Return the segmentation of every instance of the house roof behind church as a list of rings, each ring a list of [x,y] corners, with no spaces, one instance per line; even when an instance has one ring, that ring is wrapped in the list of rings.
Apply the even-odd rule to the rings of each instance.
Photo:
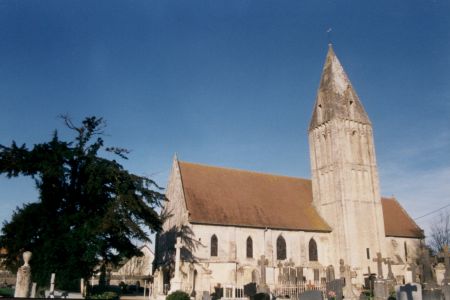
[[[311,180],[266,174],[240,170],[215,167],[183,162],[179,161],[181,176],[187,208],[190,214],[190,222],[195,223],[243,226],[263,228],[330,232],[331,228],[319,215],[312,204]]]
[[[190,222],[195,223],[215,225],[240,226],[262,228],[324,232],[330,232],[331,228],[320,216],[312,203],[312,185],[311,180],[291,177],[267,174],[241,170],[209,166],[179,161],[183,189]],[[394,198],[381,198],[383,210],[386,236],[421,238],[423,234],[421,230]]]

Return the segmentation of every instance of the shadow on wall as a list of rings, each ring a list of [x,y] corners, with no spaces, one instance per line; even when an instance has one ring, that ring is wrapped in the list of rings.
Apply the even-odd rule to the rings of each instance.
[[[192,228],[183,224],[181,227],[173,226],[168,230],[157,234],[156,239],[154,266],[154,271],[162,267],[169,278],[173,276],[175,264],[175,257],[176,251],[175,246],[177,237],[181,237],[181,239],[183,246],[181,249],[181,260],[185,262],[194,263],[198,262],[198,258],[193,255],[198,247],[206,247],[195,238]],[[166,213],[162,218],[166,220],[172,215]]]

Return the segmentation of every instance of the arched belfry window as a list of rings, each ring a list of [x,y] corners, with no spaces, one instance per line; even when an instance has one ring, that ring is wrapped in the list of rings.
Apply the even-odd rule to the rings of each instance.
[[[318,256],[317,245],[314,239],[312,237],[311,240],[309,242],[309,261],[318,261]]]
[[[286,243],[284,238],[280,235],[277,239],[277,243],[276,241],[277,247],[277,260],[285,260],[286,258]]]
[[[215,234],[211,237],[210,254],[212,256],[218,256],[218,239],[216,235]]]
[[[247,238],[246,245],[246,257],[249,258],[253,258],[253,242],[251,237],[250,236]]]

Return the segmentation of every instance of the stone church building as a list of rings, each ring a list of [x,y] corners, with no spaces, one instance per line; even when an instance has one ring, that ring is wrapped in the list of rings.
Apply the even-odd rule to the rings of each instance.
[[[371,121],[339,61],[330,44],[308,130],[312,179],[305,179],[211,166],[181,161],[174,159],[166,193],[168,199],[163,210],[166,220],[156,242],[155,277],[160,283],[171,284],[188,291],[195,291],[197,296],[206,291],[212,292],[214,286],[241,286],[250,282],[265,283],[270,287],[299,281],[318,282],[335,272],[339,278],[339,270],[344,265],[351,269],[353,286],[360,287],[369,273],[387,276],[388,272],[398,280],[408,280],[407,266],[417,258],[423,232],[395,199],[381,196]],[[175,252],[176,236],[181,238],[180,250]],[[381,270],[377,260],[381,257],[384,261]]]

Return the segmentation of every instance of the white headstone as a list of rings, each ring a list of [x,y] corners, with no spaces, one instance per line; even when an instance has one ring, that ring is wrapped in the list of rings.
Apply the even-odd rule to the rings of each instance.
[[[31,260],[32,253],[28,251],[27,251],[23,253],[24,266],[20,267],[17,273],[17,277],[16,281],[15,292],[14,297],[17,298],[17,297],[26,298],[30,296],[31,288],[31,269],[29,263],[30,258]]]

